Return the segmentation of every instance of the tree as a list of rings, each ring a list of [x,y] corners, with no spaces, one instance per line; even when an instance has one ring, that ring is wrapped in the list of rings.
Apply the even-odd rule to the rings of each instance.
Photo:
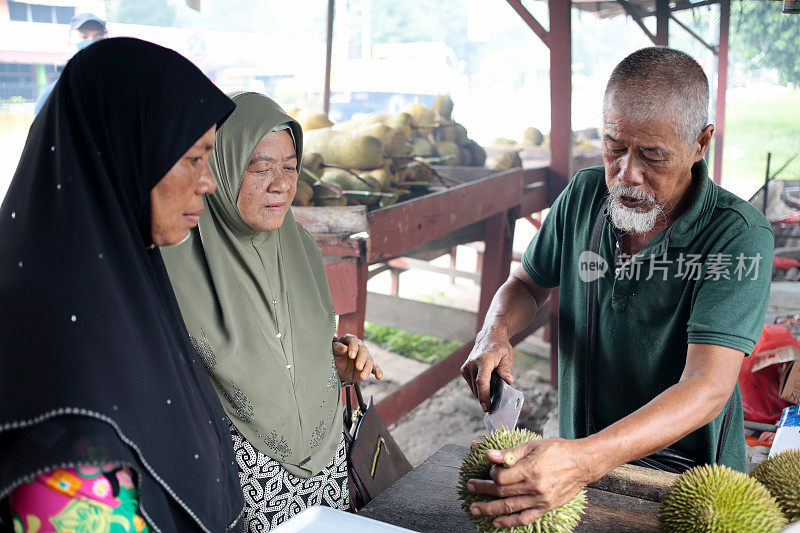
[[[158,26],[173,26],[175,19],[175,11],[171,4],[166,0],[106,0],[108,17],[109,21],[114,22]]]
[[[731,29],[734,36],[732,40],[732,49],[743,59],[750,62],[752,67],[773,68],[778,71],[782,82],[800,86],[800,15],[781,13],[779,2],[771,2],[744,0],[733,6]]]

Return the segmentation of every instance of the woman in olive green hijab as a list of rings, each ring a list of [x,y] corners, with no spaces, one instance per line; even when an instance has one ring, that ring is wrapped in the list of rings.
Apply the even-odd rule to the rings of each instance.
[[[231,431],[245,497],[246,530],[263,531],[274,527],[311,504],[345,509],[348,505],[346,462],[342,428],[340,382],[366,379],[371,372],[380,380],[382,373],[363,344],[353,334],[336,339],[333,307],[320,249],[311,235],[294,220],[289,209],[295,194],[302,149],[302,129],[276,103],[261,94],[245,92],[231,95],[238,107],[218,131],[216,144],[209,163],[218,185],[215,193],[207,197],[207,208],[185,242],[162,251],[191,339],[212,380],[232,423]]]

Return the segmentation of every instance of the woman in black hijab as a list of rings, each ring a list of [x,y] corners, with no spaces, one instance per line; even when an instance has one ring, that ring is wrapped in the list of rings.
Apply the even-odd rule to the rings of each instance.
[[[196,213],[160,185],[165,176],[184,169],[171,185],[208,170],[206,157],[191,156],[192,148],[231,112],[235,105],[187,60],[167,49],[135,39],[110,39],[81,51],[68,63],[50,98],[33,124],[18,167],[0,211],[0,515],[8,525],[7,495],[36,475],[62,468],[113,463],[129,467],[135,474],[139,492],[139,511],[152,530],[222,532],[236,528],[243,507],[226,418],[202,365],[193,352],[157,246],[178,240],[196,223]],[[161,210],[173,211],[165,217],[150,211],[160,191]]]

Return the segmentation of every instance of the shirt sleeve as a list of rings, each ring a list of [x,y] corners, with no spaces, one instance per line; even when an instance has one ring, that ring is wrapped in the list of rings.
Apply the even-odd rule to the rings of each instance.
[[[562,241],[564,234],[568,200],[574,187],[575,182],[580,179],[580,172],[565,188],[552,205],[545,219],[523,254],[521,263],[526,272],[536,284],[544,288],[552,288],[560,285],[561,257]]]
[[[761,333],[770,291],[774,238],[770,228],[763,226],[752,226],[741,232],[722,248],[708,255],[702,269],[702,278],[696,286],[687,330],[689,343],[710,344],[723,346],[741,351],[747,355],[751,353]]]

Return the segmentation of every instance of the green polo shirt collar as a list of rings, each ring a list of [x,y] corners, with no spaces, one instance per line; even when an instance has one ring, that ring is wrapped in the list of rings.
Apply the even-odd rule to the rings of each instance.
[[[686,211],[673,223],[671,232],[669,234],[669,243],[676,247],[684,247],[689,245],[694,239],[710,222],[718,197],[718,186],[708,177],[708,168],[705,160],[701,160],[691,168],[693,181],[696,185],[694,196]],[[666,247],[663,251],[658,253],[666,252]]]

